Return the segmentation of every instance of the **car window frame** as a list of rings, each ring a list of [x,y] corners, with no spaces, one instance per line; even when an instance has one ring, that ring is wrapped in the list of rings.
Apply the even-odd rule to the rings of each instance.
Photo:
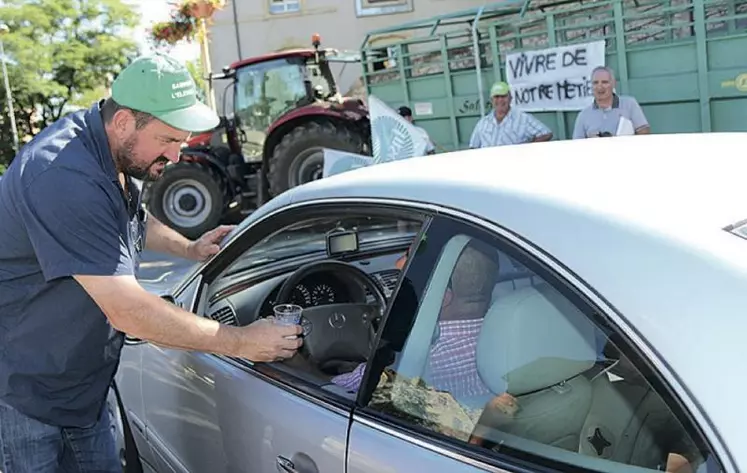
[[[702,442],[723,472],[735,472],[733,460],[711,422],[693,399],[692,395],[663,361],[659,355],[626,320],[623,315],[599,293],[561,262],[526,239],[512,231],[473,215],[431,204],[422,204],[439,214],[430,222],[429,229],[439,225],[445,219],[478,232],[486,241],[495,242],[496,248],[525,266],[563,295],[605,332],[611,340],[641,374],[676,417],[685,420],[683,427],[687,433]],[[384,414],[367,407],[384,366],[374,361],[365,374],[356,402],[352,420],[439,453],[482,468],[516,469],[526,467],[526,459],[502,455],[462,443],[452,438]],[[524,456],[532,458],[532,466],[545,469],[564,468],[570,466],[544,457],[537,457],[529,452],[521,452]],[[405,280],[416,263],[408,260],[399,283]],[[388,309],[380,335],[385,335],[389,317]],[[372,359],[376,361],[381,342],[378,338]],[[389,309],[396,306],[397,300],[393,299]],[[427,279],[432,278],[433,268],[430,268]],[[588,471],[577,465],[571,465],[581,471]],[[461,233],[453,232],[449,238]],[[401,294],[398,286],[396,298]]]
[[[420,214],[425,218],[417,238],[433,217],[433,212],[409,206],[406,202],[393,203],[389,201],[362,202],[358,200],[352,202],[347,199],[319,199],[289,204],[266,214],[242,230],[206,264],[175,291],[176,296],[191,287],[196,278],[200,278],[199,286],[192,312],[201,317],[207,317],[206,310],[207,302],[210,292],[209,288],[235,260],[267,235],[299,221],[299,218],[310,219],[337,211],[342,215],[353,213],[360,209],[361,212],[369,211],[374,207],[373,215],[385,215],[391,212],[398,212]],[[316,405],[349,415],[356,401],[316,387],[304,380],[270,364],[252,362],[248,360],[216,354],[207,354],[287,392]],[[393,301],[399,288],[399,280],[389,300]],[[257,267],[250,271],[262,270]]]

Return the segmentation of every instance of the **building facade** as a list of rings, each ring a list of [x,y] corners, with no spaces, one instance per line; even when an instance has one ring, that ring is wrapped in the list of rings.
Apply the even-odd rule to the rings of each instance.
[[[323,46],[344,49],[359,50],[368,31],[486,4],[485,0],[228,0],[226,7],[215,14],[210,33],[211,69],[216,71],[237,60],[283,49],[311,46],[311,38],[314,33],[320,33]],[[340,73],[340,90],[344,93],[354,87],[361,74],[360,66],[349,65]],[[223,86],[217,82],[215,91],[218,105],[221,101]]]

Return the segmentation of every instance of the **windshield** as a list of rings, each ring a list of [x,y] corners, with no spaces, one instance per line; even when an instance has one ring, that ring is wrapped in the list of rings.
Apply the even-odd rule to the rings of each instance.
[[[359,248],[364,248],[387,241],[396,241],[400,239],[412,239],[421,226],[421,221],[398,219],[389,217],[347,216],[342,218],[338,217],[317,218],[296,223],[268,236],[249,249],[226,270],[226,275],[242,271],[263,264],[287,258],[291,258],[318,252],[326,252],[326,235],[332,231],[354,231],[358,233]]]
[[[304,81],[305,67],[299,58],[273,60],[243,67],[237,71],[235,90],[235,114],[241,121],[242,125],[250,130],[255,130],[263,133],[276,119],[288,111],[297,107],[307,98],[307,89]]]

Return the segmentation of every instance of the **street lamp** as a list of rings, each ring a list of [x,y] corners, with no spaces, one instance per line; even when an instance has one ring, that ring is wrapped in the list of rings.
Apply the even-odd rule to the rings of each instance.
[[[8,26],[4,24],[0,24],[0,61],[2,64],[2,68],[8,108],[14,147],[15,152],[18,153],[19,149],[19,141],[14,112],[13,103],[10,86],[6,63],[6,60],[2,38],[5,35],[10,32]]]

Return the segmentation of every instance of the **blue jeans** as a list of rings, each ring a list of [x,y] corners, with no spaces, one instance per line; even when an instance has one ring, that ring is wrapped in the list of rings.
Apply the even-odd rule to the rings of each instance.
[[[97,423],[90,427],[82,428],[66,428],[48,425],[24,415],[0,401],[0,470],[4,473],[121,473],[122,467],[119,461],[109,412],[105,405]]]

